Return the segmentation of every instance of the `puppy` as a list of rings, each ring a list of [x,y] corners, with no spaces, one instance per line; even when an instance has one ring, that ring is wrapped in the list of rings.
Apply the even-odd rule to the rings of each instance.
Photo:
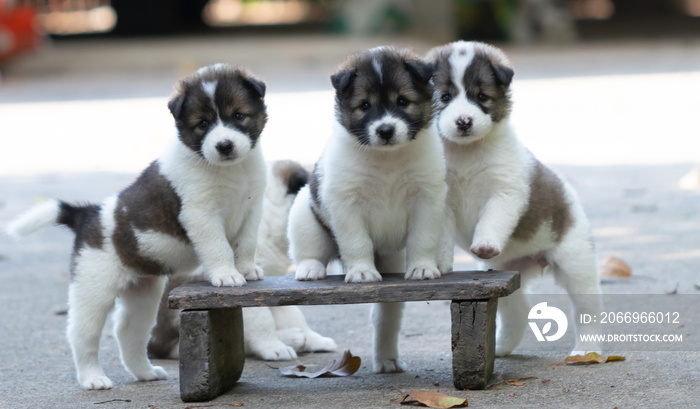
[[[440,267],[443,271],[451,269],[454,243],[470,251],[477,257],[481,269],[515,270],[520,272],[523,286],[545,269],[553,271],[556,281],[566,288],[574,304],[576,316],[581,313],[597,314],[601,308],[600,297],[583,294],[600,295],[596,258],[588,221],[573,189],[553,172],[537,160],[518,140],[509,122],[511,108],[510,87],[514,73],[506,56],[497,48],[481,43],[461,41],[433,49],[427,57],[437,65],[434,77],[435,95],[439,105],[436,123],[444,144],[447,166],[448,195],[444,237],[440,254]],[[529,307],[521,290],[508,297],[499,299],[496,350],[496,355],[507,355],[519,344],[527,325]],[[578,342],[573,354],[583,353],[583,345]],[[584,330],[578,325],[577,332]]]
[[[243,308],[244,332],[244,340],[246,353],[264,360],[292,360],[297,358],[297,352],[335,351],[338,347],[331,338],[324,337],[310,329],[300,309],[295,306],[271,307]],[[268,167],[267,184],[263,201],[263,214],[258,233],[258,241],[256,253],[256,263],[264,269],[266,275],[285,275],[291,264],[288,254],[288,244],[286,233],[289,210],[298,191],[307,182],[308,172],[297,163],[292,161],[275,161]],[[178,356],[179,326],[179,311],[168,308],[167,299],[170,291],[185,282],[205,279],[204,274],[197,274],[193,277],[170,277],[159,308],[157,322],[148,345],[149,356],[156,358],[173,358]]]
[[[153,366],[146,356],[147,344],[167,275],[189,273],[202,264],[211,283],[216,286],[238,286],[263,277],[263,270],[255,265],[254,259],[265,184],[265,164],[257,143],[267,119],[264,101],[265,84],[243,70],[222,65],[204,68],[180,81],[168,105],[177,126],[177,135],[158,158],[125,190],[99,204],[73,205],[56,199],[43,203],[10,225],[9,232],[16,236],[22,236],[54,224],[62,224],[72,229],[76,235],[71,264],[71,281],[69,289],[68,335],[80,385],[87,389],[109,389],[113,385],[98,363],[99,342],[105,321],[116,302],[115,331],[123,364],[137,379],[144,381],[165,379],[167,374],[161,367]]]
[[[310,177],[309,186],[301,190],[291,209],[288,232],[291,258],[297,265],[296,278],[300,280],[318,280],[326,277],[326,268],[330,260],[340,258],[347,283],[381,281],[381,273],[406,272],[405,279],[431,279],[440,277],[436,258],[446,189],[443,149],[432,122],[434,112],[430,82],[433,67],[407,50],[381,46],[352,56],[330,77],[336,96],[335,112],[336,118],[333,134]],[[404,303],[374,305],[371,316],[375,328],[373,368],[377,372],[396,372],[404,370],[405,364],[399,359],[398,336]]]

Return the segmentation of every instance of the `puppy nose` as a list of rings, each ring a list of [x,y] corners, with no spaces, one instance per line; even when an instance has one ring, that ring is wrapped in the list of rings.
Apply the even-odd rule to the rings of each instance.
[[[232,141],[228,140],[224,140],[217,143],[216,146],[217,151],[221,154],[226,155],[230,154],[233,150],[234,145],[233,145]]]
[[[376,131],[377,135],[382,139],[387,141],[393,137],[395,130],[394,125],[384,124],[380,126],[376,129]]]
[[[456,121],[456,125],[459,130],[462,131],[466,131],[472,127],[472,118],[470,117],[465,118],[463,117],[459,117]]]

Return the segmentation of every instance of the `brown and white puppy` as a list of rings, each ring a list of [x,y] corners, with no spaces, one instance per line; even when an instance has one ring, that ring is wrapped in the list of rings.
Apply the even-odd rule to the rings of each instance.
[[[449,271],[452,265],[454,243],[474,254],[482,269],[518,270],[525,288],[530,279],[541,274],[543,270],[552,271],[558,283],[564,286],[572,299],[578,317],[581,313],[598,314],[600,309],[600,291],[596,258],[588,221],[573,189],[557,175],[537,160],[518,140],[509,120],[512,105],[510,88],[514,72],[508,59],[500,49],[481,43],[460,41],[431,50],[427,58],[437,64],[433,79],[438,110],[436,123],[444,144],[447,165],[448,197],[440,265],[441,271]],[[496,350],[497,355],[508,355],[519,343],[527,326],[529,310],[522,289],[507,298],[499,299]],[[578,341],[572,355],[598,348]],[[586,325],[590,331],[595,331],[594,325]],[[577,333],[584,329],[577,326]]]
[[[243,317],[245,329],[244,338],[246,353],[264,360],[292,360],[297,358],[297,352],[335,351],[338,347],[331,338],[324,337],[310,329],[300,308],[293,306],[271,307],[243,308]],[[263,202],[263,214],[258,233],[258,243],[256,253],[256,263],[264,269],[266,276],[284,276],[291,264],[288,254],[288,244],[286,233],[289,210],[297,193],[307,183],[308,173],[299,163],[291,161],[275,161],[268,168],[267,184]],[[207,279],[203,273],[192,277],[171,277],[162,298],[156,325],[153,330],[148,346],[149,357],[158,358],[173,358],[178,356],[179,326],[179,311],[168,308],[167,301],[169,291],[186,282]]]
[[[301,190],[291,209],[289,225],[290,255],[297,265],[296,278],[300,280],[325,279],[328,262],[340,257],[345,274],[345,281],[350,283],[381,281],[381,273],[404,272],[407,279],[431,279],[441,277],[436,262],[441,222],[446,192],[444,159],[441,143],[433,125],[432,66],[408,50],[389,47],[379,47],[350,56],[330,79],[336,94],[336,119],[334,131],[310,178],[309,187]],[[403,308],[402,302],[373,305],[372,320],[375,328],[373,368],[377,372],[399,372],[406,366],[399,358],[398,339]]]
[[[106,318],[116,304],[115,329],[123,365],[138,379],[144,381],[167,378],[167,374],[161,367],[153,366],[147,357],[146,346],[154,323],[167,275],[190,273],[201,264],[213,286],[233,286],[262,278],[263,272],[254,261],[266,177],[264,160],[257,143],[267,119],[264,101],[265,84],[243,70],[220,64],[204,68],[180,81],[168,105],[177,126],[177,135],[158,158],[125,190],[99,204],[74,205],[58,200],[50,200],[36,207],[10,225],[9,233],[22,236],[51,225],[60,224],[70,227],[76,235],[71,264],[72,279],[69,288],[68,334],[80,385],[87,389],[110,389],[113,383],[102,371],[98,361],[99,342]]]

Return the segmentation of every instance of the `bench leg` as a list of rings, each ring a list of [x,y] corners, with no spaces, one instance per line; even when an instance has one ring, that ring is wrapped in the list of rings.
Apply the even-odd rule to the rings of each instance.
[[[230,309],[196,310],[185,310],[181,311],[179,358],[180,387],[181,399],[186,402],[198,402],[211,400],[229,390],[239,379],[244,365],[244,351],[242,309],[237,307]]]
[[[452,333],[453,381],[455,387],[460,390],[469,389],[481,389],[485,388],[493,372],[495,351],[495,322],[497,306],[497,298],[488,300],[474,301],[452,301],[451,306]]]

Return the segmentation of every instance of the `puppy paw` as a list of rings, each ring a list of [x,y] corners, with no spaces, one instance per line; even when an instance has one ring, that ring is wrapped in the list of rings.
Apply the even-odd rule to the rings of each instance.
[[[510,355],[512,352],[513,348],[507,347],[502,346],[497,344],[495,348],[495,356],[498,357],[504,357]]]
[[[420,264],[409,266],[405,275],[405,280],[414,280],[435,279],[441,277],[441,273],[437,266],[428,264]]]
[[[135,374],[138,380],[143,381],[148,381],[163,380],[167,379],[168,375],[167,371],[165,371],[162,367],[158,366],[152,366],[149,370],[139,374]]]
[[[298,352],[303,348],[306,341],[306,336],[304,332],[301,328],[293,327],[295,328],[288,328],[281,330],[277,330],[277,336],[281,342],[291,347]]]
[[[404,372],[407,368],[406,363],[398,359],[387,359],[380,362],[374,362],[373,369],[375,373],[395,373]]]
[[[246,280],[242,274],[236,269],[232,268],[233,269],[219,269],[212,271],[209,275],[211,284],[216,287],[229,286],[241,286],[246,284]]]
[[[484,242],[476,243],[471,246],[470,251],[480,259],[490,259],[499,255],[501,252],[500,246],[486,241]]]
[[[337,345],[333,339],[328,337],[325,337],[313,331],[311,331],[306,334],[306,341],[303,347],[303,352],[332,352],[337,350]]]
[[[90,377],[86,379],[81,379],[80,382],[82,388],[89,390],[103,390],[112,389],[113,385],[112,381],[107,377],[103,375],[96,376]]]
[[[251,281],[262,280],[264,277],[264,272],[262,268],[256,265],[249,266],[244,266],[238,268],[240,272],[246,280],[253,280]]]
[[[345,278],[345,282],[348,283],[376,282],[382,281],[382,276],[377,270],[369,268],[367,269],[351,269],[347,273]]]
[[[286,345],[279,339],[262,342],[255,342],[250,345],[250,353],[259,358],[266,361],[276,361],[293,360],[297,359],[297,355],[294,349],[290,346]]]
[[[453,271],[453,261],[450,259],[449,261],[445,260],[446,261],[439,261],[437,267],[441,275],[447,274]]]
[[[296,279],[302,281],[309,281],[325,279],[326,277],[326,267],[320,261],[313,259],[306,259],[308,260],[303,260],[298,264],[295,276]]]

